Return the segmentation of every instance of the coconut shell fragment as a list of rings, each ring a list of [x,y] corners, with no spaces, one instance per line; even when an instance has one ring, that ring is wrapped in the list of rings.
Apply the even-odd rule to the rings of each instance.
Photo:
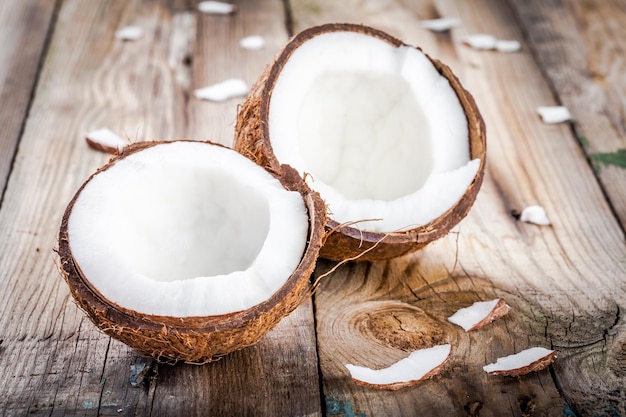
[[[468,307],[460,309],[447,319],[450,322],[460,326],[467,332],[477,330],[492,322],[501,318],[509,312],[510,308],[502,298],[484,302],[477,302]]]
[[[415,385],[438,374],[443,369],[447,362],[451,351],[451,345],[445,344],[423,349],[416,350],[410,353],[409,356],[397,362],[386,368],[376,370],[365,367],[348,364],[346,366],[350,373],[355,384],[382,390],[396,390]]]
[[[484,366],[483,370],[488,373],[493,375],[508,376],[519,376],[534,372],[541,371],[553,363],[556,358],[556,351],[540,347],[533,347],[522,351],[515,354],[500,358],[494,363]]]
[[[270,173],[286,189],[300,194],[308,214],[309,221],[307,243],[297,267],[276,292],[264,301],[244,310],[221,315],[176,317],[142,313],[122,306],[108,299],[89,281],[74,258],[68,228],[70,216],[81,193],[94,177],[112,167],[119,161],[157,145],[170,142],[144,142],[130,145],[86,181],[69,204],[63,217],[58,238],[58,251],[61,271],[75,300],[98,328],[108,335],[125,343],[141,354],[164,362],[207,363],[231,352],[254,344],[283,318],[305,301],[310,291],[310,276],[315,266],[324,235],[325,207],[318,194],[310,190],[295,170],[287,166],[276,166]],[[134,294],[138,297],[151,297],[147,294]],[[207,142],[206,146],[219,146]]]
[[[99,129],[90,132],[84,137],[88,145],[93,149],[103,152],[113,154],[119,153],[119,152],[130,143],[121,137],[108,129]]]
[[[469,156],[471,160],[479,160],[477,172],[460,198],[448,209],[433,220],[417,226],[410,226],[388,231],[369,231],[358,224],[363,221],[372,219],[352,218],[348,221],[338,221],[333,216],[332,204],[329,209],[329,218],[326,224],[327,237],[319,256],[337,261],[346,260],[371,261],[389,259],[407,254],[423,248],[427,244],[448,234],[468,213],[474,202],[482,182],[485,168],[486,146],[486,134],[484,122],[473,98],[469,92],[464,89],[458,79],[446,65],[425,55],[441,77],[445,78],[454,92],[467,121]],[[283,69],[292,56],[302,45],[323,35],[338,33],[351,33],[368,36],[383,42],[393,48],[410,48],[420,51],[385,33],[367,26],[348,24],[327,24],[305,30],[297,35],[286,45],[273,64],[267,67],[253,86],[238,114],[234,147],[239,152],[261,165],[270,169],[280,166],[284,161],[279,161],[275,153],[270,135],[270,103],[275,87]],[[309,172],[299,173],[306,178]]]

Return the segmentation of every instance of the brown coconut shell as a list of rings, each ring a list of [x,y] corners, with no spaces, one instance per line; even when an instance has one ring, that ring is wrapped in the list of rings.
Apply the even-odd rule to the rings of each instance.
[[[321,257],[337,261],[351,259],[362,261],[386,260],[416,251],[431,242],[444,236],[466,216],[474,202],[484,176],[486,157],[486,128],[482,117],[471,94],[463,88],[458,79],[446,65],[426,55],[441,75],[447,79],[454,90],[462,106],[468,122],[470,155],[471,159],[480,158],[480,165],[477,174],[461,199],[449,210],[428,224],[402,232],[383,233],[362,231],[357,227],[343,226],[330,218],[325,226],[329,235],[320,253]],[[382,40],[394,47],[408,46],[400,40],[374,28],[354,24],[337,23],[318,26],[307,29],[295,36],[282,50],[273,64],[267,67],[253,86],[250,93],[238,112],[234,149],[263,166],[270,168],[281,166],[273,152],[269,132],[269,109],[272,92],[282,69],[294,51],[304,43],[320,35],[333,32],[356,32]],[[353,219],[357,221],[365,219]]]
[[[163,142],[146,142],[130,145],[86,181],[78,191],[65,211],[58,236],[58,251],[61,271],[75,300],[98,328],[108,335],[125,343],[142,354],[163,362],[181,361],[197,364],[209,362],[231,352],[254,344],[283,318],[305,301],[309,295],[311,287],[310,280],[324,238],[325,206],[318,194],[309,188],[294,169],[288,166],[278,166],[270,173],[281,182],[285,189],[301,193],[309,215],[309,227],[307,245],[299,265],[281,288],[267,300],[246,310],[223,315],[203,317],[180,317],[149,315],[128,309],[109,301],[95,288],[83,274],[72,256],[71,243],[68,237],[68,221],[75,203],[82,190],[96,174],[109,168],[119,160],[144,149]]]

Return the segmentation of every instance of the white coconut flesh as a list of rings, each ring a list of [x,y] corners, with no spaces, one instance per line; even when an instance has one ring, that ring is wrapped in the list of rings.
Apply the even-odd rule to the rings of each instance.
[[[219,315],[247,309],[271,297],[289,278],[300,262],[307,240],[308,218],[301,194],[284,189],[278,180],[252,162],[231,150],[209,144],[193,142],[173,142],[154,146],[127,156],[92,178],[78,196],[68,221],[68,237],[74,261],[89,284],[109,300],[125,308],[147,314],[178,317]]]
[[[490,315],[496,307],[500,301],[500,298],[483,302],[474,302],[471,306],[460,309],[447,319],[448,321],[461,327],[466,331],[471,329]]]
[[[375,369],[349,364],[346,365],[353,379],[372,385],[382,386],[422,380],[432,371],[441,365],[449,356],[451,349],[451,345],[446,344],[435,346],[430,348],[413,351],[409,356],[397,362],[386,368],[380,369]]]
[[[533,364],[534,363],[545,359],[554,353],[554,350],[550,350],[542,347],[534,347],[522,351],[518,353],[504,357],[498,358],[496,362],[485,366],[483,366],[483,370],[488,373],[493,373],[516,370],[520,370]]]
[[[321,193],[336,221],[347,222],[368,219],[381,219],[359,224],[363,230],[387,232],[411,228],[428,223],[450,209],[462,196],[476,175],[480,160],[470,160],[467,119],[456,94],[445,77],[441,76],[431,62],[421,51],[408,46],[396,47],[374,37],[352,32],[330,32],[307,41],[294,51],[277,78],[271,96],[269,110],[269,133],[273,150],[279,162],[293,165],[302,175],[306,173],[312,187]]]

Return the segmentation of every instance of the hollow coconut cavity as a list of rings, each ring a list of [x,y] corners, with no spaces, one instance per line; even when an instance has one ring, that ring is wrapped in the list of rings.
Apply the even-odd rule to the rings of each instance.
[[[306,299],[309,281],[324,236],[325,208],[317,193],[311,191],[295,170],[284,165],[270,173],[232,150],[206,142],[179,141],[175,142],[155,142],[132,145],[87,180],[66,209],[59,235],[59,252],[62,270],[74,297],[100,329],[144,354],[163,360],[202,363],[254,343],[280,320]]]
[[[446,234],[468,213],[482,182],[486,148],[484,123],[472,97],[462,86],[446,65],[430,58],[420,50],[373,28],[348,24],[330,24],[306,29],[288,43],[273,65],[261,75],[238,114],[235,149],[262,165],[272,167],[282,163],[292,165],[325,200],[331,216],[326,228],[333,231],[320,253],[322,257],[337,260],[356,258],[363,260],[387,259],[413,251]]]

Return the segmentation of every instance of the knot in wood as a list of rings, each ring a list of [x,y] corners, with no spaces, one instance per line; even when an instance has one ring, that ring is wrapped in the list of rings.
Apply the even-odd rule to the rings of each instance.
[[[358,328],[365,337],[376,339],[384,344],[394,348],[409,351],[433,346],[438,344],[445,343],[445,336],[441,323],[427,315],[424,311],[412,305],[397,301],[382,301],[374,303],[368,303],[369,309],[360,313],[358,319]]]

